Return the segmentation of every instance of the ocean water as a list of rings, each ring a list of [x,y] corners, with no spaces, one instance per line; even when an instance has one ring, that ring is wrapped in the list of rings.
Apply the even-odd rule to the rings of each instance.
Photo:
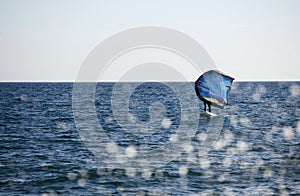
[[[90,91],[89,85],[85,86],[74,96],[73,83],[0,83],[0,195],[7,195],[71,195],[95,194],[102,195],[239,195],[243,194],[254,195],[300,195],[300,82],[235,82],[231,88],[229,105],[223,110],[212,108],[217,117],[207,117],[200,109],[204,108],[200,100],[195,100],[195,95],[187,90],[191,84],[185,83],[118,83],[121,90],[116,89],[117,83],[98,83],[94,92]]]

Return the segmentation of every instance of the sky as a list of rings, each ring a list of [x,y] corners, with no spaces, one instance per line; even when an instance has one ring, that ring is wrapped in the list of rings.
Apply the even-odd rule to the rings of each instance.
[[[230,0],[218,1],[214,0],[206,1],[191,0],[183,1],[168,0],[162,1],[155,0],[151,1],[139,0],[115,1],[90,1],[68,0],[61,1],[55,0],[0,0],[0,81],[75,81],[82,64],[92,50],[105,39],[119,32],[132,28],[146,26],[160,26],[177,30],[193,38],[204,47],[220,70],[235,77],[237,81],[265,81],[300,80],[300,0]],[[194,81],[200,73],[188,69],[190,73],[187,80]],[[113,68],[111,72],[106,74],[106,80],[114,80]]]

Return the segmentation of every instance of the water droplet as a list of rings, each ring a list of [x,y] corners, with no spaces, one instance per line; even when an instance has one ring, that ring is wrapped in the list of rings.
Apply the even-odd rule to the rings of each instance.
[[[261,167],[263,165],[264,161],[260,158],[259,158],[255,160],[255,164],[256,166]]]
[[[264,85],[259,85],[257,89],[257,93],[258,92],[262,94],[266,93],[266,89]]]
[[[104,176],[108,174],[104,168],[97,168],[97,174],[100,176]]]
[[[232,162],[232,159],[227,157],[223,160],[223,163],[224,167],[228,167],[227,168],[231,166]]]
[[[137,152],[134,146],[130,146],[126,148],[125,153],[126,156],[132,158],[136,156],[137,154]]]
[[[198,139],[197,137],[198,141],[199,141],[203,142],[207,140],[207,134],[205,133],[202,133],[198,134]]]
[[[163,195],[163,191],[162,190],[158,188],[155,188],[149,192],[151,196],[152,195]]]
[[[227,156],[228,155],[232,155],[236,154],[236,149],[232,147],[230,149],[229,147],[226,151]]]
[[[297,128],[296,129],[299,136],[300,134],[300,119],[297,123]]]
[[[223,192],[225,196],[229,196],[236,195],[232,190],[231,188],[225,187],[224,191]]]
[[[124,191],[125,190],[123,186],[121,186],[123,185],[119,186],[116,188],[117,192],[119,192],[119,193]]]
[[[242,141],[240,141],[237,143],[237,147],[239,151],[244,152],[248,150],[248,148],[249,148],[247,143]]]
[[[270,132],[268,132],[265,136],[266,141],[271,142],[272,142],[273,136],[274,135]]]
[[[289,87],[289,92],[290,92],[292,96],[296,97],[300,95],[300,86],[296,84],[294,84]]]
[[[128,177],[134,177],[136,174],[135,168],[129,167],[130,168],[126,168],[126,172],[125,172]]]
[[[86,179],[84,178],[82,178],[77,181],[79,182],[77,182],[80,187],[84,187],[86,184]]]
[[[232,132],[230,131],[226,131],[224,136],[225,144],[226,145],[227,145],[232,142],[232,141],[234,138],[234,136]]]
[[[238,122],[238,120],[236,116],[231,116],[230,119],[230,123],[232,126],[236,126]]]
[[[191,153],[194,149],[194,147],[190,144],[183,144],[183,146],[182,146],[184,150],[188,153]]]
[[[259,101],[261,96],[262,95],[258,93],[254,93],[252,96],[252,97],[255,101]]]
[[[150,170],[148,169],[143,169],[142,177],[145,179],[149,179],[150,178],[152,174]]]
[[[155,177],[160,178],[162,178],[164,174],[163,175],[163,170],[158,169],[157,171],[156,169],[155,176]]]
[[[284,127],[283,130],[283,135],[285,139],[290,140],[294,138],[294,132],[290,126],[286,127]]]
[[[106,148],[106,152],[111,153],[116,153],[118,150],[118,146],[113,142],[111,142],[107,144],[105,150]]]
[[[258,85],[258,86],[255,91],[253,95],[252,94],[252,98],[256,101],[260,101],[261,96],[266,92],[266,89],[264,85]]]
[[[161,123],[162,128],[166,129],[170,128],[171,124],[172,126],[172,121],[168,118],[164,118]]]
[[[73,172],[69,172],[67,175],[67,178],[72,181],[76,179],[77,175],[77,174]]]
[[[224,182],[226,178],[225,179],[225,175],[220,175],[217,180],[220,182]]]
[[[192,163],[196,163],[197,159],[196,156],[191,153],[192,154],[189,154],[188,158],[187,156],[187,161]]]
[[[26,94],[22,94],[20,97],[20,100],[23,101],[27,101],[28,97]]]
[[[265,178],[269,178],[273,176],[273,171],[269,169],[266,169],[263,174],[264,179]]]
[[[204,158],[200,159],[200,167],[203,169],[208,169],[210,166],[210,161],[207,159]]]
[[[146,195],[145,192],[141,191],[139,191],[136,196],[145,196]]]
[[[170,136],[169,141],[172,143],[176,143],[178,140],[178,135],[176,134],[174,134]]]
[[[70,129],[70,128],[69,124],[68,124],[64,122],[59,122],[57,123],[56,124],[56,129],[66,131]]]
[[[244,126],[249,126],[251,123],[250,119],[247,117],[241,117],[239,121],[240,121],[240,123]]]
[[[220,139],[213,144],[214,149],[218,150],[222,149],[225,145],[225,142],[224,144],[223,140]]]
[[[178,173],[182,176],[183,176],[187,175],[188,171],[188,167],[184,165],[182,166],[180,166],[178,170]]]
[[[87,178],[88,176],[88,171],[85,169],[83,169],[79,171],[80,174],[82,178]]]

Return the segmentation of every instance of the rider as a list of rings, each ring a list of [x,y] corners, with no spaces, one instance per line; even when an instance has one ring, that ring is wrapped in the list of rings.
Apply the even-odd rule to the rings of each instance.
[[[204,110],[206,113],[206,105],[208,105],[208,111],[211,112],[211,102],[204,99],[200,99],[203,101],[204,106]]]

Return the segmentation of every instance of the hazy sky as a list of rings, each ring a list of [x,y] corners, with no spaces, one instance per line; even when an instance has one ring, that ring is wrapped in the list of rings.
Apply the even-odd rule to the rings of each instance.
[[[82,63],[92,49],[104,39],[116,33],[130,28],[151,25],[173,28],[194,38],[206,49],[215,62],[219,69],[233,76],[238,80],[300,80],[300,0],[262,0],[192,1],[157,0],[145,1],[141,0],[131,1],[84,1],[66,0],[62,1],[18,0],[0,0],[0,81],[74,81]],[[192,73],[190,80],[194,80],[197,73]]]

